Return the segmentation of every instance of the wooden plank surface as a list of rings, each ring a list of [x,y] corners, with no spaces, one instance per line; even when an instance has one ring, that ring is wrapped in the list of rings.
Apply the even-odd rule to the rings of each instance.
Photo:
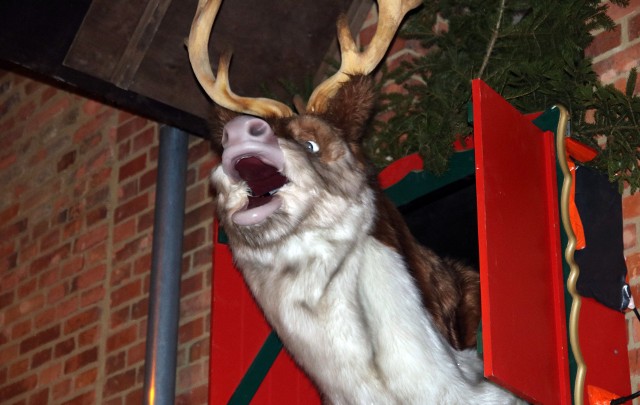
[[[567,404],[571,402],[568,370],[563,287],[555,163],[554,140],[551,132],[542,132],[483,82],[475,79],[473,83],[474,132],[476,152],[476,180],[477,190],[484,357],[486,376],[532,402],[546,404]]]

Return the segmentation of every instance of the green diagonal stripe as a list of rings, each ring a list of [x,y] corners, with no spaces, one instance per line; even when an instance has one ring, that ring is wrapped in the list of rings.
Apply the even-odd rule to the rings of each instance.
[[[273,363],[274,363],[283,346],[278,336],[272,331],[266,339],[260,350],[249,367],[245,375],[242,379],[228,402],[228,405],[245,405],[250,403]]]

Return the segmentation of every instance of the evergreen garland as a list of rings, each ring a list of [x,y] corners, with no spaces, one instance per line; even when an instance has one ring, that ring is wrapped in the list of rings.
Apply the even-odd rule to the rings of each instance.
[[[638,167],[640,140],[640,98],[633,95],[637,72],[631,71],[626,92],[621,92],[611,85],[604,86],[600,82],[583,50],[594,40],[590,32],[598,29],[613,30],[614,22],[606,15],[607,5],[595,0],[426,0],[420,10],[408,18],[401,35],[418,40],[427,52],[401,64],[399,68],[389,72],[383,72],[381,85],[391,79],[404,86],[405,94],[382,94],[379,119],[374,120],[374,134],[368,145],[370,154],[379,167],[413,152],[422,153],[427,170],[437,173],[445,172],[457,136],[467,136],[471,131],[468,122],[468,105],[471,100],[471,78],[481,78],[519,110],[525,112],[542,111],[555,104],[562,104],[570,111],[573,136],[580,141],[598,148],[596,136],[605,136],[606,147],[593,164],[607,172],[611,180],[619,182],[621,190],[625,182],[630,184],[632,192],[640,187],[640,171]],[[440,17],[448,21],[448,30],[436,33],[433,28]],[[628,0],[611,0],[615,5],[628,6]],[[591,123],[585,118],[589,115],[593,117]]]

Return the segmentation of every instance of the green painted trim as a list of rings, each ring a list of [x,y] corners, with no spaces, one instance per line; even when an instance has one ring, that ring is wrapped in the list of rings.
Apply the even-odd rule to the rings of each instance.
[[[278,356],[283,347],[282,343],[276,333],[272,331],[266,339],[263,345],[256,356],[228,402],[228,405],[245,405],[250,403],[268,372]]]
[[[439,176],[423,171],[415,172],[411,172],[400,181],[389,188],[385,189],[386,194],[396,206],[401,206],[432,192],[442,187],[469,176],[475,174],[475,165],[474,150],[468,150],[454,153],[450,161],[449,168],[443,175]]]
[[[228,237],[225,232],[221,225],[218,225],[218,242],[222,244],[228,244]]]

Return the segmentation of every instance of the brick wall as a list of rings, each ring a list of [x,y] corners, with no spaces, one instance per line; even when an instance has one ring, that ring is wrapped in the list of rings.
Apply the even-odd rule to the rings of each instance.
[[[0,71],[0,298],[0,403],[5,404],[140,404],[142,393],[150,262],[157,155],[158,124],[15,74]],[[178,404],[206,404],[207,385],[212,209],[207,178],[214,161],[206,143],[193,137],[190,141],[182,284],[181,317],[178,360]]]

